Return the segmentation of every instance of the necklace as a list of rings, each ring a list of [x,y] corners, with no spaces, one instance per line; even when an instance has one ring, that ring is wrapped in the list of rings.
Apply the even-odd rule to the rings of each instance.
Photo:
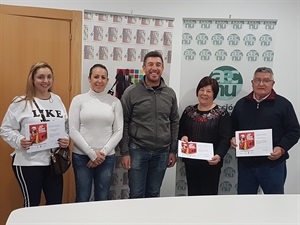
[[[53,101],[51,94],[48,98],[43,98],[35,97],[41,100],[48,100],[51,104]]]

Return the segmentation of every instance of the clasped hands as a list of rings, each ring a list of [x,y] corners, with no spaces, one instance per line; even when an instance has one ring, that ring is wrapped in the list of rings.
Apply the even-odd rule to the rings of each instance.
[[[87,167],[90,168],[94,168],[98,166],[104,162],[105,160],[105,153],[102,151],[96,150],[95,152],[97,156],[97,157],[94,161],[90,160],[89,161],[87,164]]]

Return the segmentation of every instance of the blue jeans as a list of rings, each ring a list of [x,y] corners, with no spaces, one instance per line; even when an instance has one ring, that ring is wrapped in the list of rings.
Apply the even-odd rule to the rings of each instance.
[[[259,164],[250,165],[243,163],[238,163],[238,194],[257,194],[259,185],[265,194],[284,194],[284,184],[287,176],[286,161],[277,163],[272,162]]]
[[[165,173],[168,164],[169,154],[169,148],[162,149],[153,151],[142,149],[135,145],[131,145],[130,148],[131,164],[131,168],[128,172],[129,184],[130,191],[129,198],[157,197],[160,195],[160,190]]]
[[[72,157],[73,167],[75,176],[76,196],[76,202],[86,202],[90,200],[92,187],[94,181],[94,197],[95,201],[107,200],[111,184],[112,177],[115,163],[115,155],[106,156],[106,158],[104,162],[98,166],[94,168],[89,168],[86,166],[90,159],[87,155],[82,155],[74,153],[73,152]]]

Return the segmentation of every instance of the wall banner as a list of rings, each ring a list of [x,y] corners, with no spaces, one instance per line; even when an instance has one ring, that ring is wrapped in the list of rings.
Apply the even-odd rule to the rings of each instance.
[[[112,92],[120,99],[126,87],[133,83],[137,82],[143,77],[144,73],[142,69],[143,59],[146,53],[154,50],[158,51],[162,54],[164,61],[164,72],[163,77],[166,83],[169,84],[169,78],[172,50],[172,40],[173,24],[174,18],[170,18],[116,13],[107,12],[100,12],[85,10],[84,15],[83,40],[83,56],[84,54],[83,64],[82,93],[89,90],[88,76],[90,67],[97,63],[105,65],[108,70],[110,80],[106,91]],[[110,195],[109,199],[123,199],[128,198],[128,186],[127,171],[122,169],[121,162],[121,158],[117,150],[117,161],[115,167]]]
[[[182,40],[181,75],[179,105],[181,113],[187,105],[197,104],[198,102],[195,91],[198,84],[202,77],[206,76],[210,76],[218,80],[220,86],[220,90],[215,102],[220,105],[224,106],[231,113],[236,101],[247,94],[252,90],[251,86],[251,82],[254,72],[258,67],[265,66],[272,68],[274,56],[274,47],[275,31],[277,20],[258,20],[236,19],[205,19],[183,18]],[[219,194],[236,194],[237,173],[235,151],[230,149],[224,159],[224,163],[220,180],[219,189]],[[187,189],[184,165],[179,159],[176,170],[176,195],[187,195]]]
[[[163,55],[165,68],[163,76],[167,84],[169,83],[169,77],[172,49],[173,18],[167,18],[126,14],[104,12],[84,11],[84,25],[83,40],[84,46],[83,77],[88,75],[89,68],[96,63],[102,63],[108,68],[110,80],[110,85],[114,84],[117,75],[129,75],[132,83],[136,83],[144,74],[142,67],[143,59],[146,53],[153,50],[157,50]],[[83,78],[83,91],[89,90],[89,86],[87,81]]]

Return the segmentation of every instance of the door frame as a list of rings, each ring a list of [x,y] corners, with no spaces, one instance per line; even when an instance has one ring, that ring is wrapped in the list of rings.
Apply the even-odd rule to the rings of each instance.
[[[69,92],[69,98],[66,104],[70,104],[73,97],[81,93],[81,87],[82,65],[82,11],[77,11],[45,8],[29,7],[6,5],[0,4],[0,14],[5,15],[23,16],[35,18],[44,18],[58,20],[68,21],[70,24],[70,51],[69,86],[68,84]],[[67,192],[66,195],[67,202],[74,202],[75,191],[74,184],[74,176],[71,169],[64,175],[64,180]],[[0,224],[5,223],[7,216],[7,212],[1,212],[0,219]],[[1,202],[1,206],[5,205]],[[6,193],[0,193],[1,195]]]
[[[37,18],[45,17],[43,18],[66,20],[70,22],[71,26],[71,45],[70,60],[71,58],[70,67],[70,97],[69,101],[71,102],[72,98],[81,92],[81,85],[82,63],[82,11],[75,11],[56,9],[42,8],[28,7],[16,6],[4,5],[0,4],[0,14],[17,15],[31,17],[39,17]]]

